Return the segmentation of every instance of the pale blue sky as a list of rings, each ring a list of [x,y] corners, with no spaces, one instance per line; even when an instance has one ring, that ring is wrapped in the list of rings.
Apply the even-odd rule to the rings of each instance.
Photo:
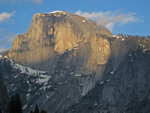
[[[104,25],[115,34],[121,33],[125,34],[140,35],[150,35],[150,0],[0,0],[0,48],[9,48],[15,35],[25,33],[29,27],[31,23],[32,17],[34,14],[38,12],[43,13],[49,12],[57,10],[64,10],[72,13],[76,13],[85,16],[94,20],[99,24],[103,24]]]

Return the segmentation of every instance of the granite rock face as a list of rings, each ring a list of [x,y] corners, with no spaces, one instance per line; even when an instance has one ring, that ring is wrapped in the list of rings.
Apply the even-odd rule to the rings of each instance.
[[[9,51],[9,52],[8,56],[15,61],[21,64],[32,67],[36,69],[54,72],[56,65],[55,65],[60,57],[66,52],[73,52],[74,56],[72,56],[73,58],[77,60],[82,59],[83,56],[87,60],[83,62],[83,66],[81,68],[85,67],[87,71],[91,71],[96,69],[95,65],[107,64],[106,63],[108,58],[110,54],[110,47],[109,43],[106,39],[102,39],[101,36],[97,36],[99,35],[111,35],[111,31],[110,33],[104,26],[97,26],[95,22],[83,17],[63,11],[53,12],[55,13],[42,14],[38,13],[33,16],[32,22],[30,27],[27,32],[23,35],[18,35],[15,39],[13,44]],[[81,55],[79,58],[77,58],[77,53],[81,52],[84,53],[84,51],[89,51],[85,53],[88,55],[86,56]],[[85,49],[81,50],[81,46],[84,46]],[[90,68],[93,67],[92,69]]]
[[[25,111],[30,112],[28,111],[34,108],[34,103],[38,103],[40,108],[52,113],[58,112],[62,112],[66,109],[72,105],[77,102],[85,95],[95,86],[96,82],[100,79],[103,72],[108,59],[110,55],[110,42],[106,39],[106,35],[111,35],[113,34],[103,26],[97,26],[95,22],[86,18],[77,15],[62,11],[52,12],[54,13],[44,14],[34,14],[31,25],[27,32],[23,35],[18,35],[8,53],[9,58],[15,62],[34,69],[42,71],[46,71],[53,77],[49,81],[51,87],[40,93],[37,96],[30,100],[26,96],[26,100],[24,96],[30,94],[31,99],[34,94],[27,91],[28,87],[24,88],[27,90],[20,91],[25,93],[22,96],[26,106]],[[19,74],[17,69],[16,72],[21,76],[14,81],[19,80],[19,84],[26,79],[25,75]],[[10,85],[15,78],[10,76],[11,80],[7,82],[7,87],[10,87]],[[34,83],[30,83],[31,80],[27,79],[31,85],[29,85],[35,87]],[[20,90],[20,85],[15,85],[16,89]],[[15,75],[13,67],[10,71]],[[13,93],[10,90],[9,93]],[[38,88],[40,86],[37,84]]]
[[[114,113],[149,113],[150,111],[150,103],[149,105],[150,97],[150,82],[149,84],[150,76],[150,47],[149,42],[150,44],[150,39],[146,39],[129,36],[127,37],[122,37],[114,39],[115,38],[110,38],[109,41],[111,44],[111,55],[105,68],[105,70],[102,76],[104,76],[102,78],[90,92],[81,99],[79,103],[74,105],[64,112],[65,113],[109,113],[107,112]]]

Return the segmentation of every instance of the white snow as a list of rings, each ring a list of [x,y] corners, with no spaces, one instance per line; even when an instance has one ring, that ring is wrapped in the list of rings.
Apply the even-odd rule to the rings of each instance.
[[[41,84],[43,84],[44,82],[44,84],[48,82],[50,80],[51,76],[49,75],[48,74],[48,73],[44,71],[40,71],[32,69],[28,67],[23,66],[19,64],[15,63],[12,61],[11,60],[11,64],[14,70],[15,69],[16,69],[20,71],[21,72],[16,75],[15,76],[16,79],[20,74],[27,74],[29,76],[36,76],[37,78],[36,79],[36,83]],[[28,80],[27,82],[29,86],[29,91],[28,89],[29,93],[31,91],[30,87],[30,83]]]
[[[40,75],[40,76],[36,81],[36,83],[40,84],[48,82],[50,80],[51,76],[47,75]]]
[[[115,38],[119,39],[121,37],[118,36]]]
[[[87,22],[84,20],[82,20],[82,22]]]
[[[115,35],[108,35],[112,38],[115,38],[117,36]]]
[[[73,76],[78,77],[83,76],[80,74],[76,74]]]
[[[147,50],[148,49],[144,49],[143,52],[146,52]]]
[[[71,48],[67,49],[70,51],[73,49]]]
[[[49,86],[46,86],[46,88],[51,88],[51,85],[47,85]]]
[[[58,13],[67,14],[63,11],[57,10],[58,11],[49,12],[52,13]]]
[[[122,42],[123,41],[126,39],[122,38]]]
[[[29,81],[25,81],[28,83],[29,87],[30,85]]]
[[[143,48],[145,48],[145,45],[143,45]]]
[[[43,71],[40,71],[29,68],[31,67],[26,67],[19,64],[17,64],[13,62],[11,62],[12,67],[15,69],[19,69],[21,72],[22,73],[29,74],[27,75],[37,76],[37,74],[41,77],[45,77],[47,72]]]
[[[16,87],[12,90],[14,91],[18,88]]]
[[[94,106],[97,106],[98,104],[96,101],[95,102]]]
[[[101,81],[100,84],[103,84],[104,82],[105,81]]]
[[[75,45],[73,49],[78,49],[78,46],[80,45]]]
[[[108,80],[110,79],[106,80],[108,82],[111,80]]]
[[[29,95],[31,94],[26,94],[26,99],[29,100],[31,96]]]
[[[116,39],[122,38],[120,36],[116,35],[108,35],[112,38],[118,38]],[[122,40],[124,40],[123,37]]]
[[[69,73],[72,75],[75,73],[73,72]]]
[[[40,88],[39,91],[42,91],[46,89],[46,86],[44,86]],[[39,94],[38,92],[37,94]]]
[[[133,59],[131,59],[131,62],[133,62]]]
[[[14,84],[9,84],[12,86],[14,86]]]
[[[78,47],[80,45],[75,45],[75,47]]]
[[[4,58],[8,58],[8,56],[4,56]]]
[[[65,83],[68,83],[68,81],[65,81]]]
[[[64,11],[56,10],[58,11],[53,11],[49,13],[60,13]]]
[[[2,55],[0,55],[0,58],[2,58]]]
[[[111,70],[110,74],[114,74],[113,70],[112,72]]]
[[[27,104],[23,106],[23,111],[27,106],[28,104]]]
[[[12,64],[14,68],[14,69],[18,69],[22,72],[20,73],[25,73],[29,75],[33,75],[37,73],[37,70],[34,70],[28,67],[25,67],[19,64]]]
[[[130,53],[129,56],[132,56]]]
[[[80,86],[83,86],[83,84],[80,84]]]

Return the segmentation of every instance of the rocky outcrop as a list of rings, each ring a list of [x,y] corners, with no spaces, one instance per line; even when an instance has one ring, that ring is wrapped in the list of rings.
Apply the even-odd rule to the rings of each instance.
[[[106,64],[108,58],[110,53],[110,47],[109,43],[107,39],[103,39],[100,35],[110,35],[111,33],[103,26],[97,26],[95,22],[83,17],[63,11],[58,11],[53,13],[43,14],[38,13],[33,16],[33,17],[31,25],[27,32],[23,35],[18,35],[14,41],[14,42],[11,48],[10,48],[8,56],[15,61],[24,65],[32,67],[40,70],[44,70],[54,72],[55,67],[59,57],[63,55],[64,53],[69,51],[73,51],[74,57],[77,61],[77,57],[76,54],[82,51],[84,54],[84,51],[88,51],[86,56],[84,56],[86,60],[81,68],[87,67],[86,71],[91,71],[90,67],[95,67],[95,63],[97,65]],[[83,50],[80,49],[81,45],[85,47],[85,49]],[[80,58],[81,60],[82,58],[83,54]]]

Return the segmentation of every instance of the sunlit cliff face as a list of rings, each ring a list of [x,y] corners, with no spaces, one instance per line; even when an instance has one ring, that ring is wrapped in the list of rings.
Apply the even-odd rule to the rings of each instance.
[[[27,32],[23,35],[18,35],[9,51],[9,57],[15,61],[22,64],[26,65],[37,64],[41,64],[41,63],[46,61],[50,65],[55,64],[56,56],[58,57],[62,55],[67,51],[71,51],[74,56],[73,59],[82,59],[83,63],[85,64],[87,68],[92,68],[91,71],[95,68],[96,65],[106,64],[108,58],[110,54],[110,47],[109,43],[107,39],[101,38],[101,35],[111,35],[111,31],[110,33],[104,26],[97,26],[96,23],[86,18],[77,15],[62,11],[58,11],[53,13],[43,14],[38,13],[33,16],[33,17],[31,25]],[[85,48],[83,49],[79,49],[83,47],[81,46],[85,46]],[[84,51],[88,51],[88,53],[81,55],[86,52]]]

